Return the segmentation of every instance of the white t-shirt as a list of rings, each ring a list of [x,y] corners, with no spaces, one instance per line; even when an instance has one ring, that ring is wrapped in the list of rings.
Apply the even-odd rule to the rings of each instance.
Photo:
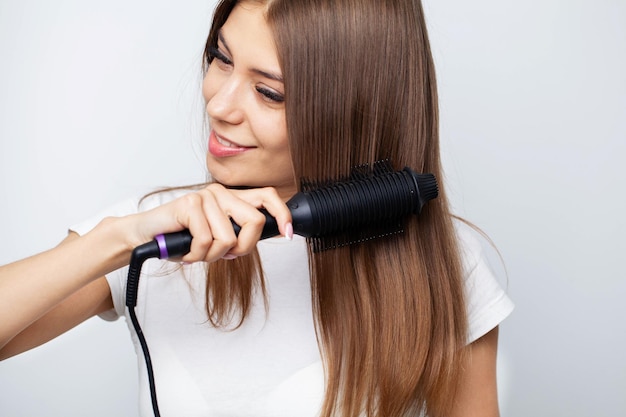
[[[153,259],[144,262],[139,286],[136,313],[147,341],[153,365],[160,413],[164,416],[195,416],[318,417],[323,397],[324,385],[323,370],[312,318],[310,282],[305,239],[296,235],[292,242],[280,237],[260,241],[257,246],[265,275],[269,303],[267,312],[261,294],[256,294],[250,314],[241,327],[233,331],[215,329],[208,323],[205,308],[205,270],[202,264],[184,265]],[[499,324],[513,309],[512,303],[491,272],[483,258],[481,246],[469,227],[459,223],[458,230],[464,256],[470,343]],[[101,316],[109,321],[125,315],[138,358],[140,402],[140,416],[151,416],[152,412],[146,369],[143,354],[125,306],[127,267],[107,274],[115,309]],[[182,193],[172,192],[151,196],[138,207],[138,200],[128,200],[71,229],[80,234],[88,233],[104,216],[123,216],[158,206]]]

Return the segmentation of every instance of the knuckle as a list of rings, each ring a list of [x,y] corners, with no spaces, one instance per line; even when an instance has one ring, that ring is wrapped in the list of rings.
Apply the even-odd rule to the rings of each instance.
[[[255,210],[251,215],[249,222],[253,225],[257,227],[263,226],[265,223],[265,216],[259,210]]]
[[[182,197],[181,200],[183,202],[185,206],[189,208],[196,207],[202,204],[202,197],[197,193],[189,193]]]
[[[231,248],[237,245],[238,241],[237,237],[236,237],[233,232],[232,236],[227,236],[222,239],[221,238],[221,242],[225,247],[230,248]]]
[[[273,187],[264,187],[263,190],[263,192],[271,198],[278,198],[278,194],[277,190]]]
[[[210,193],[212,194],[221,192],[225,190],[225,188],[223,185],[216,183],[211,183],[201,190],[203,192]]]
[[[198,247],[203,248],[207,248],[211,246],[214,240],[212,235],[211,235],[207,233],[202,233],[204,234],[199,234],[198,236],[194,236],[193,240],[197,245]]]

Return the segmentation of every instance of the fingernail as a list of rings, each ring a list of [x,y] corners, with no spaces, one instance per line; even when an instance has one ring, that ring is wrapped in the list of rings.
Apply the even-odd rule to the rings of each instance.
[[[222,259],[227,260],[232,260],[236,258],[237,258],[237,256],[232,254],[226,253],[228,254],[225,254],[222,258]]]
[[[285,239],[289,240],[290,242],[293,238],[293,227],[291,222],[290,222],[285,225]]]

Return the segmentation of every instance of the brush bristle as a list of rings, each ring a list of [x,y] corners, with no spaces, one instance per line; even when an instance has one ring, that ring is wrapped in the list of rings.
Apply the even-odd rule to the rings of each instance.
[[[403,222],[394,222],[392,223],[383,223],[373,226],[369,226],[358,231],[354,232],[346,232],[320,237],[311,237],[307,239],[311,244],[314,252],[319,252],[362,243],[375,239],[379,239],[400,234],[404,232]]]
[[[419,214],[424,204],[438,195],[437,182],[433,174],[419,174],[406,167],[400,171],[394,171],[391,162],[387,160],[368,165],[361,165],[353,169],[347,178],[313,182],[304,179],[301,184],[302,191],[290,199],[295,232],[308,238],[315,252],[367,241],[378,238],[397,234],[403,232],[403,225],[408,216]]]
[[[326,187],[331,187],[341,183],[353,181],[364,180],[373,176],[382,175],[395,172],[389,159],[376,161],[371,165],[367,163],[356,166],[352,168],[349,175],[335,178],[328,178],[321,180],[313,180],[306,178],[302,178],[300,182],[301,191],[307,192]]]
[[[379,221],[375,224],[368,224],[357,229],[359,230],[346,230],[341,232],[308,238],[312,246],[314,252],[318,252],[366,242],[374,239],[378,239],[399,234],[404,232],[404,221],[396,219]],[[364,164],[353,167],[348,177],[332,180],[315,181],[305,180],[301,181],[301,187],[303,191],[311,191],[326,187],[336,187],[341,184],[356,181],[366,180],[373,177],[394,173],[394,169],[390,160],[380,160],[371,164]]]

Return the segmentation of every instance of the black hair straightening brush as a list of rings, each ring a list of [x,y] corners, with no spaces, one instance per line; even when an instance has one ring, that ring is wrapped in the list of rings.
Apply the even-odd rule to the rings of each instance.
[[[302,191],[297,193],[286,203],[291,213],[294,233],[305,237],[311,242],[314,251],[322,251],[402,232],[402,222],[410,215],[420,213],[424,204],[438,196],[438,184],[433,174],[419,174],[408,168],[395,172],[388,161],[378,161],[372,167],[365,165],[353,169],[351,174],[346,180],[328,181],[322,184],[303,181]],[[160,416],[156,395],[152,365],[146,341],[134,311],[136,305],[139,279],[142,264],[145,260],[156,257],[163,259],[182,256],[188,252],[193,238],[188,230],[156,236],[153,241],[135,248],[131,257],[127,282],[126,305],[129,309],[130,317],[142,347],[147,367],[154,416]],[[266,211],[261,209],[267,219],[260,239],[264,239],[279,235],[276,220]],[[241,228],[233,222],[233,228],[237,234]]]

